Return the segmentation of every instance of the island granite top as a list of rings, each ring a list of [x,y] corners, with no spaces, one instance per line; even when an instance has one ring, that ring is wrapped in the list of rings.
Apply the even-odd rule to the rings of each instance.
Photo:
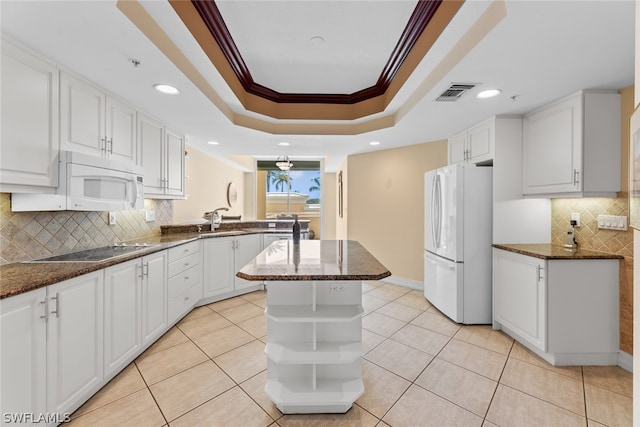
[[[493,244],[492,246],[495,248],[517,253],[542,259],[561,260],[599,259],[622,259],[623,256],[614,254],[594,251],[580,248],[574,249],[565,248],[564,246],[548,244]]]
[[[291,241],[277,241],[271,244],[237,273],[238,277],[252,281],[315,281],[352,280],[377,280],[390,276],[389,270],[385,267],[357,241],[343,240],[301,240],[298,244]]]

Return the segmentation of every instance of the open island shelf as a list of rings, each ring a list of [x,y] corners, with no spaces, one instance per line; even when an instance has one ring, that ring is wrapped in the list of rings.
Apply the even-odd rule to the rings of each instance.
[[[267,342],[265,349],[267,360],[267,380],[265,392],[282,413],[345,413],[364,392],[362,377],[362,280],[377,280],[389,276],[390,272],[356,241],[316,241],[312,240],[295,243],[288,241],[276,241],[238,272],[238,276],[247,280],[265,281],[267,291]]]

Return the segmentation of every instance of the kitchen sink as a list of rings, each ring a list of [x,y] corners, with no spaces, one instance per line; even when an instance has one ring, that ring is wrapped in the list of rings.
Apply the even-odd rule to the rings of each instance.
[[[119,244],[106,246],[58,255],[29,261],[25,261],[25,263],[46,263],[69,262],[97,262],[121,256],[152,247],[158,245],[141,244],[129,245]]]

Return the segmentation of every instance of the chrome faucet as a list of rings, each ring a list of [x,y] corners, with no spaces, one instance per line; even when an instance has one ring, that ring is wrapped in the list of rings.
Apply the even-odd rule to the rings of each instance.
[[[211,212],[209,212],[205,213],[205,218],[207,218],[209,214],[211,215],[210,220],[211,218],[211,230],[216,229],[220,226],[221,218],[217,211],[226,211],[230,210],[226,207],[222,207],[216,209]]]

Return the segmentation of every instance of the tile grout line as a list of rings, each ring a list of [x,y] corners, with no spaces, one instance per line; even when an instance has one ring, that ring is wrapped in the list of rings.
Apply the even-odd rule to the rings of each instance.
[[[511,356],[512,351],[515,346],[515,340],[513,340],[506,359],[501,371],[499,378],[496,382],[496,386],[493,392],[485,413],[483,419],[483,423],[486,421],[491,422],[493,421],[487,420],[487,416],[492,405],[498,388],[501,384],[501,380],[507,365]]]

